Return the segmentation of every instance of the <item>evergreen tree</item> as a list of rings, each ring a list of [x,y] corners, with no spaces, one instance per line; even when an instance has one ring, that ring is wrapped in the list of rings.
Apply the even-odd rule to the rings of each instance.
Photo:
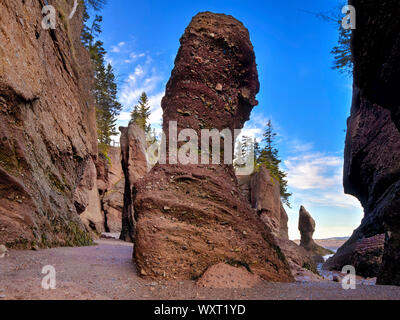
[[[275,180],[279,182],[280,186],[280,192],[282,200],[288,207],[290,207],[290,203],[289,199],[291,195],[288,191],[287,174],[280,169],[281,160],[279,158],[278,151],[275,146],[275,139],[277,134],[273,130],[272,121],[270,120],[267,124],[264,134],[264,141],[265,145],[261,150],[259,146],[254,146],[256,155],[256,169],[260,168],[261,166],[265,166],[269,171],[271,175]]]
[[[346,1],[340,1],[339,5],[329,12],[325,13],[320,12],[320,13],[311,12],[303,10],[301,10],[305,12],[313,15],[331,24],[336,28],[338,28],[339,33],[338,44],[330,51],[334,59],[332,69],[338,70],[340,72],[345,74],[352,75],[353,71],[353,63],[351,49],[351,45],[352,29],[344,29],[342,25],[343,16],[341,12],[342,8],[346,5]]]
[[[94,71],[94,81],[93,94],[95,99],[98,136],[100,151],[106,154],[111,141],[111,136],[118,134],[115,127],[118,114],[123,108],[117,100],[117,88],[115,76],[112,66],[110,64],[106,65],[105,60],[106,53],[103,42],[94,40],[101,34],[101,28],[102,16],[96,15],[90,27],[86,24],[90,18],[86,7],[90,5],[94,10],[98,10],[105,4],[106,0],[89,0],[84,3],[86,4],[83,18],[85,24],[81,36],[81,40],[88,51],[92,62]]]
[[[149,118],[151,114],[150,109],[151,109],[147,95],[144,91],[139,100],[137,105],[135,105],[133,110],[131,114],[131,118],[134,123],[135,123],[145,131],[146,135],[151,135],[151,127],[149,123]]]

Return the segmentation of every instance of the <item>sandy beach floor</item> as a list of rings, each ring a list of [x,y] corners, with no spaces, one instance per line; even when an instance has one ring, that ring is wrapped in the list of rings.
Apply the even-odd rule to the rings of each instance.
[[[229,299],[238,300],[242,299],[253,300],[300,299],[304,300],[323,299],[345,300],[358,299],[364,300],[373,299],[400,299],[400,287],[362,285],[358,285],[356,290],[344,290],[339,283],[329,282],[316,282],[284,284],[263,282],[251,289],[211,289],[198,287],[194,281],[179,281],[155,282],[141,279],[137,274],[132,259],[132,245],[115,240],[100,240],[96,246],[76,248],[59,248],[35,251],[10,251],[7,257],[0,259],[0,300],[42,299],[49,300],[58,300],[62,299],[73,300],[113,299],[120,300],[162,300],[203,299],[212,300]],[[44,290],[41,285],[43,277],[42,268],[47,265],[55,266],[56,273],[56,290]]]

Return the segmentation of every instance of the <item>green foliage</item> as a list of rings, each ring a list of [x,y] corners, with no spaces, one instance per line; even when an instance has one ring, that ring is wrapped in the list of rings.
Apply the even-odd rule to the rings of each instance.
[[[105,60],[106,51],[103,46],[103,42],[95,39],[101,34],[101,28],[102,16],[96,15],[90,27],[88,25],[88,21],[90,17],[86,9],[84,15],[84,27],[81,36],[81,40],[88,51],[93,64],[94,74],[94,80],[93,95],[95,99],[96,109],[96,114],[98,138],[100,145],[110,145],[112,136],[117,134],[116,125],[117,117],[122,109],[121,105],[117,100],[117,86],[114,71],[110,64],[106,65]],[[105,4],[106,0],[88,0],[86,3],[91,6],[94,10],[98,10]]]
[[[272,121],[270,120],[267,124],[264,134],[264,141],[265,145],[262,149],[256,141],[254,148],[255,167],[257,171],[262,165],[267,168],[274,179],[279,182],[280,186],[280,192],[283,203],[287,205],[290,209],[290,203],[289,199],[292,194],[288,192],[287,174],[282,170],[280,168],[281,161],[278,154],[278,151],[275,146],[275,142],[276,134],[273,130]]]
[[[135,105],[131,114],[131,118],[133,122],[143,129],[146,133],[147,134],[151,132],[151,127],[148,122],[151,113],[150,111],[151,107],[149,105],[149,101],[146,93],[144,91],[141,95],[137,105]]]
[[[351,42],[352,30],[343,28],[340,20],[339,25],[339,36],[338,45],[333,48],[331,52],[334,57],[334,64],[332,68],[338,70],[342,73],[352,75],[353,69],[353,65],[351,49]]]
[[[150,145],[157,142],[157,136],[154,128],[152,129],[149,122],[149,118],[151,114],[151,107],[149,104],[149,100],[147,95],[144,91],[140,97],[137,105],[135,105],[131,113],[131,121],[135,123],[145,131],[146,137],[148,145]]]
[[[311,12],[303,10],[302,11],[313,15],[320,19],[325,21],[331,24],[336,28],[338,28],[339,33],[338,44],[332,49],[331,53],[334,59],[332,69],[337,70],[343,74],[347,74],[351,76],[353,73],[353,63],[351,49],[351,45],[352,29],[344,29],[342,26],[343,15],[341,12],[342,8],[347,4],[347,1],[340,0],[338,5],[329,12],[325,13],[319,12],[320,13]]]

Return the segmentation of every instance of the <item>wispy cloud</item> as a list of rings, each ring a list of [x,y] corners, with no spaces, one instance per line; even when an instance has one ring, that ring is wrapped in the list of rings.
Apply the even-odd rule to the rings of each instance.
[[[126,43],[125,42],[121,42],[119,43],[111,48],[111,52],[115,53],[119,53],[123,47],[124,47]]]
[[[303,148],[299,147],[296,151],[296,155],[287,158],[283,163],[284,168],[287,173],[288,184],[296,200],[301,203],[313,206],[321,206],[347,208],[351,207],[356,208],[360,208],[360,204],[357,199],[344,193],[342,182],[343,156],[335,154],[333,155],[321,152],[316,152],[311,150],[311,144],[307,144],[303,152],[298,152]]]

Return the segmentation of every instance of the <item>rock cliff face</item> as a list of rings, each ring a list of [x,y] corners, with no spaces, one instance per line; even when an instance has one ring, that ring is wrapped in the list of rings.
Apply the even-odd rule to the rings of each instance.
[[[367,278],[372,278],[377,276],[382,263],[385,236],[383,235],[384,234],[362,239],[342,247],[333,258],[329,259],[323,266],[324,269],[341,271],[344,265],[349,265],[354,266],[358,275]]]
[[[398,18],[400,11],[400,2],[393,0],[385,0],[380,2],[378,7],[374,2],[364,0],[352,0],[348,2],[355,7],[357,12],[357,29],[353,32],[352,47],[354,66],[354,89],[351,115],[348,121],[348,131],[346,141],[344,179],[345,191],[357,197],[363,205],[365,213],[361,226],[357,229],[349,240],[338,252],[331,263],[336,264],[349,262],[355,258],[348,251],[356,247],[358,242],[365,238],[370,238],[386,232],[385,247],[381,270],[378,274],[378,282],[382,284],[395,284],[400,285],[400,276],[398,272],[400,265],[400,214],[399,210],[400,200],[400,137],[399,133],[400,123],[400,103],[397,90],[400,79],[400,71],[398,62],[400,57],[400,22]],[[375,260],[381,258],[377,256],[376,259],[371,259],[371,272],[377,273]],[[350,258],[346,261],[338,256],[346,256]],[[376,254],[381,254],[377,249]]]
[[[300,246],[304,248],[304,249],[312,254],[314,259],[319,262],[323,262],[324,260],[322,258],[324,255],[331,254],[331,251],[320,246],[315,243],[313,239],[313,235],[315,231],[315,220],[311,216],[309,212],[302,206],[301,206],[299,214],[299,229],[301,236]]]
[[[90,207],[91,199],[78,189],[87,168],[92,168],[97,155],[97,138],[95,124],[95,111],[89,93],[91,74],[90,61],[87,53],[80,43],[81,23],[82,13],[78,11],[74,19],[68,21],[60,14],[56,30],[46,31],[41,28],[43,1],[14,1],[0,0],[1,23],[0,28],[0,224],[0,243],[6,243],[10,247],[28,248],[37,245],[41,246],[72,245],[88,244],[91,240],[77,213],[83,213]],[[61,13],[69,10],[65,1],[50,1]],[[83,183],[88,189],[95,188],[96,181],[87,181]]]
[[[97,167],[97,183],[100,196],[101,210],[104,221],[104,228],[106,232],[116,233],[120,233],[122,229],[122,217],[124,193],[125,181],[121,161],[121,149],[117,147],[110,147],[107,153],[108,157],[106,158],[100,155]]]
[[[288,239],[288,217],[281,201],[279,183],[272,178],[268,170],[262,166],[258,172],[252,176],[250,185],[251,203],[252,207],[256,209],[258,214],[263,222],[268,226],[275,237],[282,239]]]
[[[145,133],[135,124],[131,123],[128,127],[120,127],[121,135],[120,139],[121,149],[121,158],[124,177],[124,192],[122,218],[122,229],[120,239],[129,242],[133,242],[135,238],[136,219],[134,215],[133,200],[135,185],[148,171],[148,163],[146,153],[146,144]]]
[[[221,262],[245,264],[255,273],[268,280],[277,281],[293,281],[287,262],[267,227],[251,209],[248,201],[241,196],[232,165],[157,164],[137,185],[133,193],[136,228],[134,257],[142,276],[157,279],[187,279],[199,277],[210,267]],[[202,128],[227,129],[240,129],[248,118],[251,110],[257,103],[254,96],[260,91],[254,53],[248,32],[241,23],[230,16],[205,12],[194,17],[181,39],[181,44],[162,104],[164,112],[164,132],[168,133],[170,121],[177,121],[178,135],[182,129],[193,128],[199,135]],[[172,155],[167,153],[167,160]]]

